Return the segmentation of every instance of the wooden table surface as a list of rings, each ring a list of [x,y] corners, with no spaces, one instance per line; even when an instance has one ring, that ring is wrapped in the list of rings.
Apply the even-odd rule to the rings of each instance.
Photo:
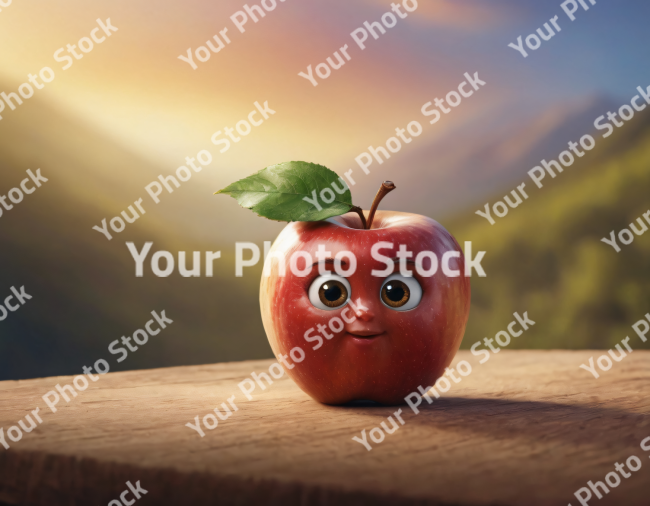
[[[578,366],[591,356],[598,357],[603,351],[503,351],[481,366],[470,352],[460,352],[455,361],[468,360],[474,371],[429,407],[424,401],[419,415],[402,406],[405,425],[369,451],[351,438],[378,425],[398,408],[373,406],[335,407],[315,403],[285,375],[263,392],[258,386],[249,402],[236,385],[254,372],[266,371],[273,361],[257,361],[113,373],[107,374],[53,414],[40,398],[57,384],[71,383],[72,377],[0,382],[0,426],[6,430],[38,406],[44,422],[6,450],[0,445],[0,502],[23,505],[103,505],[118,497],[129,481],[148,491],[135,505],[376,505],[579,505],[573,493],[589,481],[598,481],[633,454],[642,459],[643,467],[600,500],[593,498],[590,505],[650,505],[650,452],[643,452],[639,443],[650,435],[650,352],[636,351],[596,379]],[[233,394],[239,410],[202,438],[185,424],[207,414]]]

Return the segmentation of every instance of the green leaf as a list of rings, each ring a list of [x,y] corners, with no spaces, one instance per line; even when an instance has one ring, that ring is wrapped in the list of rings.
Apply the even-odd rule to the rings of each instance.
[[[230,194],[241,206],[252,210],[261,216],[278,221],[318,221],[349,212],[353,206],[350,189],[343,179],[331,170],[323,166],[307,162],[293,161],[270,166],[250,176],[233,183],[216,193]],[[327,188],[332,192],[325,192],[325,198],[329,200],[334,194],[334,200],[327,204],[321,197],[321,191]],[[343,194],[337,193],[336,188],[340,191],[344,190]],[[313,204],[314,199],[318,205]]]

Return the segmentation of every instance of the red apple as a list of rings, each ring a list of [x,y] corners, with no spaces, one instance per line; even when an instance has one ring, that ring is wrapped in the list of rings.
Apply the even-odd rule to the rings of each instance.
[[[404,397],[418,388],[432,386],[449,365],[460,345],[468,318],[470,302],[470,281],[464,274],[464,257],[458,243],[448,231],[434,220],[420,215],[388,211],[377,211],[371,230],[364,229],[359,216],[349,214],[319,222],[291,222],[280,234],[270,250],[266,274],[262,277],[260,299],[263,324],[275,356],[288,355],[293,347],[303,348],[306,358],[286,371],[302,390],[318,401],[328,404],[340,404],[355,400],[371,400],[386,404],[404,403]],[[444,252],[460,251],[460,257],[451,259],[450,267],[460,270],[460,277],[449,277],[440,269],[431,277],[423,277],[410,265],[415,282],[421,287],[421,298],[418,303],[418,289],[398,275],[387,282],[387,276],[378,277],[371,274],[372,270],[385,270],[387,265],[371,256],[371,248],[379,241],[394,243],[394,249],[382,249],[381,254],[395,259],[399,246],[404,244],[414,257],[421,251],[431,251],[441,260]],[[333,258],[339,251],[351,251],[357,259],[357,270],[343,281],[338,276],[320,277],[318,265],[311,266],[308,276],[298,277],[290,269],[290,257],[297,251],[308,252],[315,260],[318,245],[324,245]],[[329,326],[325,331],[329,336],[317,350],[318,325],[327,326],[334,316],[346,321],[342,330],[334,333]],[[311,327],[315,330],[308,334],[313,341],[307,342],[304,335]],[[333,263],[326,263],[328,270],[334,272]],[[302,269],[306,263],[301,259],[297,265]],[[394,271],[399,274],[399,266],[395,264]]]

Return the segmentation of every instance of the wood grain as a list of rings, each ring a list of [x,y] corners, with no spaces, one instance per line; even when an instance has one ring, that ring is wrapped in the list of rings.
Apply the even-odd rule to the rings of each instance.
[[[104,376],[53,414],[40,398],[58,383],[71,383],[72,377],[0,382],[0,426],[6,430],[39,405],[44,422],[8,450],[0,447],[0,502],[24,505],[83,505],[106,504],[126,489],[125,481],[139,482],[148,492],[136,505],[381,505],[579,505],[572,493],[590,481],[603,480],[614,464],[636,454],[644,466],[602,500],[592,499],[590,504],[635,506],[650,504],[650,453],[640,449],[640,442],[650,435],[650,352],[636,351],[596,379],[578,366],[591,356],[598,357],[603,351],[503,351],[482,365],[468,352],[460,352],[455,361],[468,360],[474,372],[417,415],[402,405],[404,425],[369,452],[351,438],[378,425],[398,408],[375,406],[324,406],[313,401],[284,376],[264,391],[258,387],[249,402],[236,385],[252,373],[266,371],[272,360],[113,373]],[[238,410],[202,438],[184,424],[210,412],[234,393]]]

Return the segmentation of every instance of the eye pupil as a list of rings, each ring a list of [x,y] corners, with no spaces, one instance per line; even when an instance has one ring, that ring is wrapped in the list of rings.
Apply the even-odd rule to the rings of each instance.
[[[385,304],[391,307],[395,307],[396,308],[404,306],[410,299],[410,290],[406,284],[398,280],[394,280],[384,285],[381,292],[381,296]]]
[[[320,286],[318,293],[321,302],[329,307],[335,308],[341,306],[347,302],[348,296],[348,290],[340,281],[330,280]]]
[[[324,296],[328,301],[332,302],[336,301],[341,298],[342,292],[341,287],[336,285],[332,283],[327,283],[322,286]]]
[[[391,284],[386,285],[386,294],[389,299],[394,302],[398,302],[402,300],[405,295],[405,291],[402,286],[396,285],[391,283]]]

